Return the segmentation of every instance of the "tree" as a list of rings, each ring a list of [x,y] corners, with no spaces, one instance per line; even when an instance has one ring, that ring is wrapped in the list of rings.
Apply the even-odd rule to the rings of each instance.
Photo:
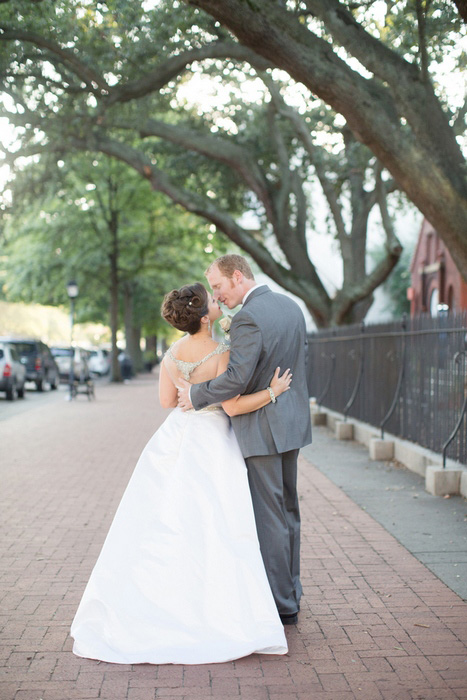
[[[15,121],[28,125],[27,133],[40,128],[47,134],[49,143],[32,145],[32,151],[70,148],[93,149],[122,160],[148,179],[153,189],[164,192],[187,209],[211,221],[233,241],[251,255],[260,267],[278,283],[305,301],[318,326],[361,320],[371,302],[372,292],[387,277],[400,255],[401,247],[392,230],[386,206],[386,191],[395,185],[383,179],[381,166],[355,140],[348,129],[339,128],[340,152],[334,157],[315,143],[310,131],[317,131],[323,118],[322,109],[302,115],[284,102],[280,88],[267,73],[261,73],[272,95],[263,107],[233,105],[236,135],[208,120],[175,111],[173,93],[169,111],[163,94],[168,80],[186,71],[187,65],[201,54],[198,48],[186,49],[186,56],[164,59],[165,45],[158,42],[164,60],[140,78],[132,81],[134,61],[122,62],[126,52],[119,50],[118,57],[85,37],[86,51],[84,57],[72,56],[58,43],[28,31],[17,35],[37,49],[35,64],[30,66],[30,57],[20,43],[14,58],[31,78],[26,86],[34,85],[35,112],[25,105]],[[344,285],[333,298],[328,294],[309,256],[307,235],[309,226],[307,184],[315,172],[330,208],[343,259]],[[374,205],[379,204],[387,234],[386,256],[369,274],[366,269],[366,243],[368,215]],[[264,69],[267,65],[251,52],[221,37],[221,41],[211,41],[208,29],[203,33],[208,42],[201,56],[237,55]],[[57,75],[53,85],[42,86],[31,74],[40,60],[46,64],[54,59]],[[108,35],[122,48],[134,24],[120,14],[110,16],[119,22]],[[257,210],[261,231],[252,232],[240,225],[236,216],[246,208]],[[353,220],[346,225],[341,196],[347,187]],[[123,77],[112,89],[103,75],[117,69]],[[54,98],[53,115],[49,115],[50,91]],[[69,87],[77,79],[89,82]],[[107,28],[106,21],[100,21],[101,33]],[[95,68],[90,76],[87,67],[91,62]],[[173,23],[172,8],[167,16]],[[329,128],[333,118],[327,116]],[[185,41],[191,38],[185,30]],[[92,33],[93,25],[85,27]]]
[[[200,277],[204,268],[204,249],[209,244],[214,252],[214,235],[182,211],[168,207],[164,199],[153,194],[148,185],[132,171],[107,158],[92,161],[76,156],[54,170],[50,161],[28,169],[16,182],[12,211],[7,229],[7,244],[4,251],[8,257],[6,286],[9,299],[54,304],[66,302],[65,283],[72,276],[80,282],[80,320],[109,321],[112,334],[112,378],[117,381],[120,376],[118,359],[117,334],[120,325],[122,298],[127,332],[127,346],[135,365],[139,365],[139,346],[141,330],[145,322],[152,324],[164,293],[170,288],[179,284],[179,275],[189,280],[196,271]],[[152,300],[151,310],[144,295]],[[148,316],[140,315],[144,307]]]
[[[242,107],[230,120],[235,127],[235,136],[219,129],[213,135],[210,122],[182,120],[174,124],[152,118],[135,124],[148,147],[161,149],[155,137],[175,144],[178,158],[188,149],[191,154],[198,153],[196,173],[209,171],[205,184],[191,175],[182,191],[178,185],[177,192],[183,199],[184,206],[211,219],[236,243],[250,254],[264,271],[281,285],[303,299],[319,327],[362,320],[371,303],[373,290],[385,280],[396,263],[402,249],[393,229],[386,205],[386,193],[394,189],[394,183],[383,180],[382,169],[368,150],[356,142],[348,129],[336,129],[331,114],[318,108],[315,113],[302,115],[285,103],[277,85],[267,80],[272,97],[271,102],[248,109]],[[312,177],[318,180],[328,204],[343,261],[343,286],[333,297],[327,292],[310,257],[308,240],[309,218],[308,186]],[[379,205],[387,238],[385,254],[368,274],[366,266],[366,251],[368,216],[375,205]],[[232,202],[224,197],[227,182],[229,192],[232,188],[246,192],[245,201],[235,205],[255,211],[260,229],[252,231],[241,226],[230,214]],[[334,135],[334,150],[329,150],[316,144],[311,134],[323,121]],[[133,132],[135,121],[119,119],[118,128]],[[209,210],[198,194],[204,188],[210,191]],[[140,164],[143,174],[145,167],[133,149],[127,157]],[[107,146],[113,154],[121,153],[121,147],[114,143]],[[344,212],[344,199],[348,199],[349,217]]]
[[[454,6],[450,3],[413,1],[391,3],[392,21],[401,26],[401,16],[415,8],[418,42],[407,50],[406,42],[399,39],[399,50],[384,41],[385,34],[396,39],[385,27],[373,27],[365,22],[368,4],[348,6],[338,0],[299,0],[287,3],[274,0],[186,0],[188,4],[204,10],[234,33],[240,42],[265,58],[270,64],[283,69],[344,117],[356,138],[367,145],[394,177],[401,188],[437,229],[458,265],[463,276],[467,281],[467,189],[465,160],[456,139],[456,130],[461,127],[466,112],[465,105],[456,117],[437,95],[429,72],[431,55],[437,42],[445,46],[452,40],[451,30],[460,28],[460,21],[456,21]],[[431,45],[427,27],[429,23],[446,27],[446,37],[439,28]]]
[[[381,287],[387,296],[388,302],[384,310],[390,313],[393,318],[400,318],[405,314],[410,315],[410,302],[407,297],[407,291],[411,284],[411,277],[410,268],[413,251],[413,244],[407,248],[405,248],[392,274]],[[377,262],[381,255],[381,250],[375,250],[372,255]]]

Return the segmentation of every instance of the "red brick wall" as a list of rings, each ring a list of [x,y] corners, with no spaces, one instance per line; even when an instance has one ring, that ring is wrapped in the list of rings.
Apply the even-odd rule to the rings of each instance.
[[[430,301],[434,291],[438,290],[438,302],[448,304],[452,311],[467,310],[467,285],[463,280],[451,256],[444,243],[430,223],[425,218],[422,223],[418,242],[413,258],[411,268],[412,287],[410,292],[412,316],[430,311]]]

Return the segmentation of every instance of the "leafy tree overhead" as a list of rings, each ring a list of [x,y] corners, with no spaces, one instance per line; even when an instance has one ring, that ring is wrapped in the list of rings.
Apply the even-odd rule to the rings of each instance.
[[[319,109],[305,116],[285,104],[277,86],[268,81],[272,96],[268,103],[236,111],[229,119],[236,136],[216,127],[216,133],[211,133],[209,121],[179,121],[173,125],[161,120],[149,119],[141,126],[141,134],[147,143],[160,148],[154,136],[174,144],[179,159],[186,148],[199,155],[197,177],[191,176],[181,194],[186,207],[193,206],[198,213],[202,201],[196,191],[207,189],[210,195],[209,216],[236,243],[251,255],[265,272],[287,289],[303,299],[318,326],[347,323],[363,318],[371,303],[373,290],[385,280],[396,263],[402,248],[394,232],[387,209],[386,194],[394,188],[394,182],[383,180],[380,166],[368,150],[357,143],[348,129],[335,129],[332,116]],[[343,262],[343,286],[333,297],[327,292],[311,259],[320,257],[307,236],[310,221],[308,187],[313,176],[319,182],[328,205]],[[366,251],[368,216],[375,205],[379,205],[387,237],[385,255],[369,273],[366,268]],[[255,212],[259,230],[248,230],[230,217],[232,202],[225,198],[226,183],[245,193],[243,207]],[[317,144],[311,134],[318,121],[334,132],[335,148],[329,151]],[[208,168],[210,172],[205,183],[199,183],[199,176]],[[119,128],[132,129],[131,125],[119,120]],[[346,216],[345,199],[351,216]]]
[[[446,53],[465,64],[465,56],[457,49],[459,32],[465,37],[465,26],[457,13],[454,3],[443,0],[401,0],[389,3],[347,3],[336,0],[293,0],[287,3],[274,0],[186,0],[189,5],[203,9],[234,33],[244,47],[252,49],[273,65],[283,69],[344,116],[356,138],[367,145],[394,177],[401,188],[438,230],[467,281],[467,189],[465,160],[455,136],[465,129],[465,104],[455,113],[437,88],[433,70]],[[377,10],[386,6],[385,16],[378,18]],[[464,3],[458,2],[460,12]]]
[[[19,126],[23,144],[22,153],[74,149],[100,151],[129,164],[158,189],[189,210],[209,220],[247,251],[272,278],[305,300],[318,325],[351,321],[363,316],[374,288],[386,278],[401,253],[387,213],[385,194],[396,186],[383,175],[381,166],[357,140],[354,117],[345,115],[357,141],[342,120],[337,135],[340,145],[327,151],[319,146],[315,137],[324,126],[314,101],[302,115],[284,101],[282,88],[271,81],[271,62],[236,41],[212,19],[181,4],[160,2],[153,11],[144,11],[139,3],[84,3],[63,0],[58,3],[43,2],[39,8],[28,2],[19,2],[24,11],[19,24],[16,12],[4,11],[2,64],[5,72],[5,89],[17,107],[10,118]],[[178,109],[177,88],[182,87],[194,62],[199,61],[219,79],[231,81],[237,65],[243,80],[251,74],[253,66],[267,82],[271,95],[265,108],[232,103],[203,117]],[[308,253],[307,227],[309,222],[307,185],[313,172],[320,182],[332,215],[333,227],[343,255],[344,285],[332,299],[326,291]],[[365,266],[366,224],[370,210],[378,202],[388,236],[384,260],[368,273]],[[292,17],[309,34],[316,20],[299,3],[281,7],[281,11],[297,10]],[[362,97],[363,86],[374,86],[373,97],[380,112],[384,93],[375,77],[372,81],[358,74],[356,98]],[[246,208],[255,210],[259,219],[258,232],[239,225],[238,214]],[[405,138],[412,138],[408,118],[400,117],[399,130]],[[330,29],[321,27],[320,45],[332,42]],[[414,47],[413,35],[406,27],[403,46]],[[351,221],[346,217],[343,202],[347,193],[351,204]],[[273,2],[270,22],[279,4]]]
[[[387,277],[402,251],[387,214],[386,192],[395,186],[382,175],[382,167],[342,124],[337,130],[334,150],[321,147],[311,135],[323,128],[323,108],[315,105],[303,115],[284,101],[280,86],[272,81],[265,62],[224,35],[209,19],[189,12],[184,6],[161,3],[153,13],[111,4],[87,7],[86,23],[78,15],[74,54],[59,41],[69,30],[70,17],[57,19],[54,36],[49,35],[51,20],[31,9],[22,24],[31,24],[27,31],[4,31],[4,39],[17,36],[15,62],[23,67],[18,83],[24,105],[10,118],[23,128],[23,152],[60,151],[68,148],[96,150],[124,161],[149,180],[153,189],[162,191],[185,208],[211,221],[254,258],[263,270],[284,287],[304,300],[319,326],[362,319],[371,301],[373,290]],[[266,103],[243,105],[240,99],[201,117],[179,107],[171,80],[181,81],[194,58],[215,57],[231,55],[254,64],[269,88],[262,88]],[[313,176],[319,181],[329,206],[343,259],[344,284],[333,298],[325,289],[310,256],[307,236],[309,225],[308,183]],[[387,233],[386,256],[372,271],[366,271],[366,237],[369,212],[378,203]],[[250,67],[210,63],[209,69],[218,79],[228,73],[230,82],[256,76]],[[257,211],[257,232],[240,225],[237,215],[246,209]],[[328,130],[335,129],[333,115],[324,109]],[[351,221],[347,223],[344,208],[345,194],[350,202]],[[50,79],[37,80],[37,64],[43,64],[42,76],[50,73]],[[194,33],[194,20],[204,29]],[[42,26],[47,39],[36,32]],[[35,61],[31,63],[31,44]],[[139,27],[135,43],[135,26]],[[41,131],[47,136],[37,139]]]
[[[116,340],[122,317],[121,306],[124,299],[126,329],[131,331],[126,344],[137,365],[141,332],[145,325],[153,330],[158,321],[160,304],[164,293],[197,275],[201,277],[206,261],[206,251],[218,252],[215,234],[181,209],[168,206],[165,198],[154,196],[148,184],[133,171],[105,157],[92,161],[88,158],[75,156],[53,171],[51,163],[42,163],[23,172],[16,182],[13,204],[6,231],[7,276],[5,285],[8,299],[53,304],[66,303],[65,285],[69,278],[75,277],[80,284],[79,319],[109,322],[112,333],[113,355],[113,378],[119,378]]]

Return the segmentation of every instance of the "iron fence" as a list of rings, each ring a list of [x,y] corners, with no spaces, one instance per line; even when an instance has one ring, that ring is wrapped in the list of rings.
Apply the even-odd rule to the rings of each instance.
[[[467,463],[467,312],[430,318],[424,316],[395,322],[368,326],[360,325],[322,330],[309,336],[308,380],[310,395],[315,397],[318,404],[380,428],[383,436],[385,431],[414,442],[466,465]]]

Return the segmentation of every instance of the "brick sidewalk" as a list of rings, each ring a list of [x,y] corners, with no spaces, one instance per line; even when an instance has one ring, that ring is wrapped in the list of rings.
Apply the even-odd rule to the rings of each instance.
[[[157,698],[239,700],[268,700],[427,699],[467,698],[467,606],[370,517],[307,461],[301,460],[300,487],[303,525],[302,538],[302,579],[305,593],[298,627],[286,628],[290,653],[283,657],[253,656],[230,663],[199,666],[120,666],[75,658],[71,652],[70,624],[118,503],[141,450],[150,435],[167,413],[158,408],[155,377],[137,379],[127,386],[99,386],[95,404],[82,397],[70,404],[58,401],[0,422],[1,463],[0,468],[1,573],[0,582],[0,700],[127,700],[153,700]]]

